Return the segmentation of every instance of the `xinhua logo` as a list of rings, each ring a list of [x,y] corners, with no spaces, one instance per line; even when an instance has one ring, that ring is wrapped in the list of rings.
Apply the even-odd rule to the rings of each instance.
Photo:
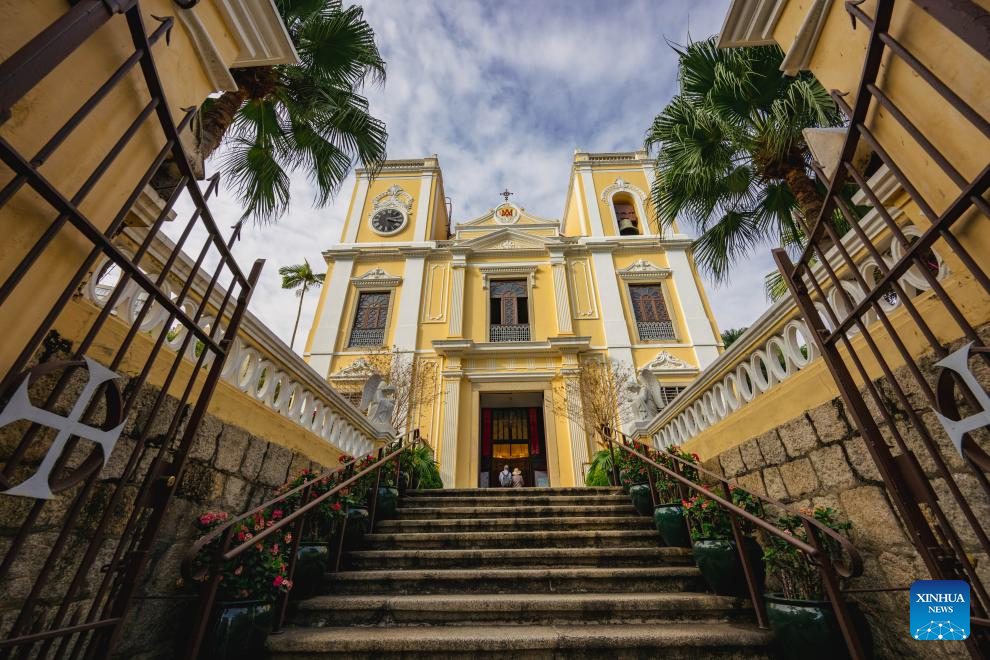
[[[910,592],[911,603],[910,616],[911,637],[918,640],[964,640],[969,636],[970,626],[970,588],[968,583],[960,580],[918,580],[912,584]]]

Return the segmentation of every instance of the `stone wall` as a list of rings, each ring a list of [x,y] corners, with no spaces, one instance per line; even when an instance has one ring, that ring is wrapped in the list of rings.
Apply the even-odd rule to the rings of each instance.
[[[123,641],[116,651],[116,657],[140,660],[181,657],[181,644],[186,640],[197,602],[193,594],[180,580],[180,563],[197,536],[193,521],[204,511],[221,509],[233,514],[240,514],[268,499],[276,488],[304,469],[323,469],[302,455],[265,439],[253,436],[242,428],[221,422],[215,416],[207,415],[198,430],[177,495],[170,504],[162,530],[158,537],[149,567],[124,628]]]
[[[751,438],[705,462],[709,469],[721,473],[745,489],[797,507],[829,506],[853,524],[849,536],[864,558],[865,574],[847,586],[860,589],[906,588],[915,580],[931,578],[908,537],[908,532],[894,508],[884,484],[864,441],[847,415],[841,400],[837,398],[813,409],[757,437]],[[877,657],[967,657],[962,642],[931,643],[912,640],[909,635],[909,593],[905,590],[855,594],[852,598],[860,604],[872,623]],[[894,400],[884,382],[877,381],[899,431],[923,466],[948,516],[974,558],[984,583],[990,582],[990,561],[980,550],[975,538],[964,522],[914,428],[909,424],[907,411]],[[920,393],[915,390],[907,392],[910,403],[932,431],[950,470],[981,520],[990,520],[990,505],[971,472],[945,436]],[[934,373],[931,358],[920,361],[924,373],[929,376]],[[902,385],[911,382],[906,373],[894,373]],[[985,370],[977,370],[978,376],[987,383]],[[883,419],[878,411],[873,411],[875,420]],[[886,423],[880,429],[890,438]]]
[[[62,620],[62,626],[79,615],[85,617],[107,565],[133,511],[135,499],[175,417],[179,417],[177,438],[182,436],[190,406],[180,411],[177,399],[166,397],[160,410],[152,419],[150,413],[159,391],[147,386],[139,396],[110,458],[90,489],[83,483],[57,494],[51,501],[0,495],[0,557],[4,557],[25,521],[36,515],[5,580],[0,580],[0,637],[6,638],[46,559],[62,538],[63,550],[52,566],[45,587],[41,590],[32,621],[50,621],[63,599],[115,493],[123,494],[105,522],[106,536]],[[197,536],[193,521],[204,511],[221,509],[237,515],[268,499],[275,489],[304,468],[321,469],[304,455],[207,414],[198,429],[176,497],[170,503],[148,565],[127,618],[117,656],[144,660],[182,657],[176,646],[186,639],[195,606],[195,593],[180,581],[180,561]],[[28,449],[24,462],[14,473],[15,483],[33,474],[49,449],[54,433],[44,428]],[[24,421],[0,427],[0,465],[10,458],[28,425]],[[85,379],[74,376],[52,410],[64,416],[81,391]],[[67,454],[67,467],[76,467],[96,446],[84,440]],[[50,391],[54,376],[48,374],[32,385],[32,399]],[[135,445],[147,425],[147,440],[138,457],[134,458]],[[72,530],[60,536],[66,519],[74,520]],[[121,388],[127,392],[128,378],[120,379]],[[101,423],[102,404],[93,423]],[[135,460],[128,477],[128,462]]]

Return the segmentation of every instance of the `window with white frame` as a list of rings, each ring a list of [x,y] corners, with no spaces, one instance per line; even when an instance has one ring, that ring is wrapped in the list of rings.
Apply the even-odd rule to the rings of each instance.
[[[360,292],[357,304],[349,342],[349,346],[380,346],[385,344],[385,333],[387,324],[391,292]]]
[[[672,340],[676,338],[664,298],[661,284],[629,284],[630,300],[636,323],[640,341],[649,342]]]

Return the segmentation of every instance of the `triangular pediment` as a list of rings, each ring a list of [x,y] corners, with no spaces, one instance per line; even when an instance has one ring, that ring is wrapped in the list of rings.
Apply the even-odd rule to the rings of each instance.
[[[490,226],[495,227],[528,225],[551,226],[559,226],[559,221],[555,220],[542,218],[528,213],[525,209],[510,203],[504,203],[477,218],[458,224],[458,229]]]
[[[513,228],[502,228],[472,239],[463,241],[458,247],[469,248],[474,251],[503,250],[509,251],[514,250],[545,250],[548,244],[557,242],[554,238],[541,236]]]

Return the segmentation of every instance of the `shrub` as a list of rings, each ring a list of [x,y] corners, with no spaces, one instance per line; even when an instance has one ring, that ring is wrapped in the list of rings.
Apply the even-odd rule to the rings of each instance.
[[[767,535],[763,558],[768,575],[779,583],[785,598],[804,600],[822,600],[824,596],[820,570],[808,556],[784,540],[772,535]],[[839,522],[836,518],[836,511],[828,507],[819,507],[814,509],[801,509],[802,514],[813,518],[830,529],[840,532],[845,532],[851,528],[851,522]],[[807,542],[808,538],[801,516],[795,515],[786,515],[777,519],[776,526],[797,539]],[[819,539],[822,543],[830,560],[838,559],[841,553],[839,542],[830,536],[819,534]]]

